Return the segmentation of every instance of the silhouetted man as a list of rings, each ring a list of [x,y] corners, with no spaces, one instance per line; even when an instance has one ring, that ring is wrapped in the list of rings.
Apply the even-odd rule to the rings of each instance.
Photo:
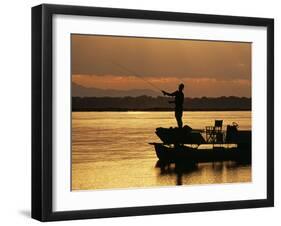
[[[184,88],[184,84],[180,84],[177,91],[173,92],[174,93],[169,93],[165,91],[162,91],[164,95],[170,96],[174,96],[175,97],[174,101],[169,101],[169,103],[174,103],[175,105],[175,117],[177,121],[178,127],[181,128],[182,128],[183,124],[182,119],[183,108],[184,96],[183,90]]]

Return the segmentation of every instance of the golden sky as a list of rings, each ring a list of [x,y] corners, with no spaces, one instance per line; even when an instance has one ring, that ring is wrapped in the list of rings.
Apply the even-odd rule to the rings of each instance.
[[[228,42],[216,41],[184,40],[170,39],[144,38],[90,35],[77,35],[75,34],[71,36],[72,54],[72,81],[77,84],[89,88],[126,90],[135,89],[149,89],[157,91],[157,88],[169,91],[173,91],[177,89],[179,83],[183,82],[185,85],[185,97],[195,97],[208,96],[212,97],[221,96],[251,96],[251,43]]]

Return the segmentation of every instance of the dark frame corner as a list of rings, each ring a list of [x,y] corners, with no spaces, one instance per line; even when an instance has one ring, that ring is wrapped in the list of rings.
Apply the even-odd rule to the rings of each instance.
[[[220,210],[249,208],[266,207],[274,206],[274,95],[274,19],[260,18],[197,14],[169,12],[122,9],[90,7],[58,5],[43,4],[32,8],[32,218],[42,221],[69,220],[78,219],[129,216],[186,212]],[[267,28],[267,198],[258,200],[234,201],[205,203],[170,205],[152,206],[125,208],[121,208],[90,210],[57,212],[52,212],[52,75],[52,16],[55,14],[61,14],[91,16],[144,19],[172,21],[195,22],[257,26],[262,26]]]

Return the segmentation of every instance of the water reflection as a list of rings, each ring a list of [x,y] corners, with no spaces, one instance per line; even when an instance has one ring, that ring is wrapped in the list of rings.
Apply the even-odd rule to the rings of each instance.
[[[251,181],[251,175],[249,175],[248,169],[251,167],[249,163],[242,163],[231,161],[227,161],[207,163],[196,163],[188,162],[190,163],[183,162],[169,163],[165,163],[158,160],[156,163],[155,168],[158,169],[158,179],[160,182],[174,178],[175,182],[175,185],[202,184],[202,182],[206,184],[211,183],[226,183],[235,182],[238,178],[242,182],[247,182]],[[244,171],[244,177],[242,176]],[[196,178],[196,181],[193,179]]]
[[[147,143],[152,142],[159,142],[158,138],[155,134],[155,128],[162,126],[164,127],[175,126],[175,122],[172,112],[72,112],[72,179],[71,181],[73,190],[106,189],[157,187],[166,186],[200,184],[242,182],[247,182],[251,181],[251,165],[237,165],[230,163],[202,163],[195,165],[175,165],[155,167],[157,159],[154,149]],[[193,128],[204,128],[204,126],[213,124],[214,118],[218,118],[224,120],[225,125],[230,124],[234,121],[239,122],[239,129],[243,129],[247,130],[251,128],[251,112],[223,112],[184,112],[184,124],[188,124]]]

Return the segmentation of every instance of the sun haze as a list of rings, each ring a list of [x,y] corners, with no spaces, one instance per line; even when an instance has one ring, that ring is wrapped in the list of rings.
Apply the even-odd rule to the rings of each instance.
[[[183,82],[185,85],[185,97],[199,97],[206,96],[210,97],[227,96],[240,96],[251,97],[251,43],[214,41],[189,40],[150,38],[91,35],[83,35],[73,34],[71,37],[71,50],[72,82],[80,86],[87,88],[126,90],[142,89],[158,91],[162,89],[173,91],[177,88],[178,84]]]

